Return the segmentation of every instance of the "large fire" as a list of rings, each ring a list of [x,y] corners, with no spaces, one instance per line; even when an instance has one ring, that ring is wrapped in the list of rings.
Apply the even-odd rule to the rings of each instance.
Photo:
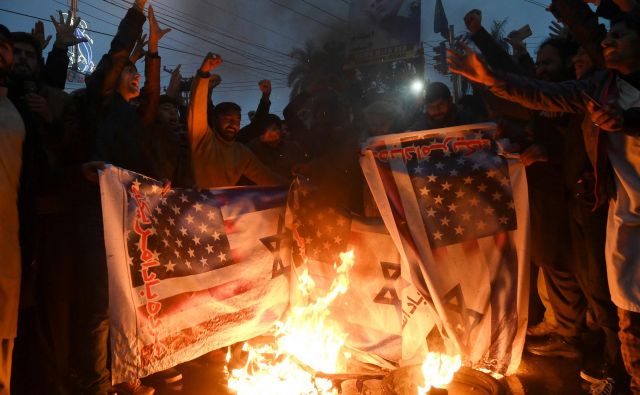
[[[316,371],[327,374],[336,373],[345,367],[347,355],[342,350],[347,334],[343,332],[337,324],[329,319],[329,307],[337,297],[345,293],[349,285],[348,272],[354,264],[354,253],[350,252],[340,254],[341,265],[336,268],[336,275],[327,294],[304,306],[292,306],[286,321],[277,324],[275,333],[276,341],[270,344],[254,347],[245,343],[244,350],[248,353],[247,362],[242,369],[231,370],[228,386],[239,395],[270,394],[310,395],[314,394],[325,395],[337,393],[330,380],[315,378]],[[316,285],[306,269],[298,278],[300,291],[305,298],[309,298]]]
[[[239,395],[334,395],[339,393],[330,380],[317,377],[319,372],[325,376],[346,371],[346,362],[350,355],[342,350],[347,336],[338,324],[329,318],[331,304],[341,295],[347,292],[349,285],[348,271],[354,266],[354,257],[353,250],[339,255],[342,263],[335,268],[336,274],[328,292],[324,295],[311,300],[311,295],[315,287],[315,282],[306,269],[298,277],[298,288],[307,304],[292,306],[285,322],[278,322],[275,328],[274,341],[261,345],[243,344],[243,351],[246,355],[246,362],[242,368],[230,370],[228,387]],[[433,387],[445,388],[461,365],[460,356],[451,357],[430,352],[422,365],[425,387],[419,387],[415,384],[411,385],[410,394],[424,395]],[[227,356],[227,363],[231,357],[230,351]],[[406,393],[400,389],[399,393]]]

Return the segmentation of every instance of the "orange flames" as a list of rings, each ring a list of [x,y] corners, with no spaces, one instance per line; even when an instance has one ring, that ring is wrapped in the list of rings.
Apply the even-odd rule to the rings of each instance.
[[[268,394],[309,394],[327,395],[337,393],[329,380],[316,378],[315,372],[336,373],[345,367],[347,355],[342,350],[347,334],[342,331],[338,325],[329,319],[329,307],[337,297],[345,293],[349,285],[348,272],[354,264],[353,250],[339,255],[342,263],[336,270],[336,275],[327,294],[318,298],[306,306],[292,306],[286,321],[277,323],[275,332],[276,342],[254,348],[245,343],[244,349],[248,354],[248,361],[242,369],[234,369],[230,373],[228,386],[239,395]],[[304,297],[308,298],[315,287],[315,283],[306,269],[299,277],[299,289]]]
[[[337,298],[348,290],[349,284],[348,272],[354,266],[354,252],[340,253],[342,264],[336,268],[336,275],[327,293],[305,305],[292,306],[285,321],[277,323],[275,327],[275,341],[260,346],[243,345],[243,350],[247,355],[247,361],[241,369],[232,369],[229,374],[228,387],[239,395],[253,395],[257,393],[267,395],[333,395],[338,393],[330,380],[317,378],[316,373],[330,374],[344,372],[349,354],[342,350],[347,336],[337,324],[330,319],[330,306]],[[432,387],[445,388],[461,365],[460,356],[452,357],[445,355],[429,353],[422,366],[425,386],[420,388],[415,384],[411,385],[410,393],[400,390],[401,394],[408,393],[422,395],[426,394]],[[306,268],[298,278],[298,288],[305,300],[309,299],[316,285]],[[414,376],[415,381],[421,381],[421,377]],[[227,363],[231,357],[230,352],[227,356]]]
[[[453,357],[447,355],[435,353],[429,353],[422,365],[422,372],[425,382],[425,387],[418,387],[418,394],[421,395],[427,394],[432,387],[439,388],[445,388],[453,379],[454,374],[461,368],[461,357],[457,355]]]

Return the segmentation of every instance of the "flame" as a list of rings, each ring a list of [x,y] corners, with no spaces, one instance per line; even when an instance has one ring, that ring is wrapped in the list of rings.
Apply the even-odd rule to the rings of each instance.
[[[459,354],[453,357],[447,355],[435,353],[429,353],[422,365],[422,372],[425,382],[425,387],[418,387],[418,395],[426,395],[432,387],[439,388],[446,388],[447,386],[453,379],[454,374],[461,368],[461,358]]]
[[[330,380],[315,378],[315,372],[336,373],[342,369],[348,355],[342,351],[347,335],[333,322],[329,319],[329,307],[337,297],[348,291],[349,281],[348,273],[354,263],[354,252],[340,253],[342,264],[336,268],[336,275],[327,294],[317,298],[306,306],[295,306],[291,308],[286,321],[277,323],[275,332],[276,342],[254,348],[246,343],[243,349],[249,354],[244,368],[231,370],[228,387],[239,395],[252,395],[257,393],[271,395],[282,394],[327,395],[337,393]],[[303,296],[309,298],[316,284],[306,268],[298,279],[298,287]]]

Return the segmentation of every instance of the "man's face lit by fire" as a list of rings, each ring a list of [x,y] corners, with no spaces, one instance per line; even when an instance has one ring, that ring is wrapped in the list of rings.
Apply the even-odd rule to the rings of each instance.
[[[233,111],[228,113],[218,115],[217,120],[217,130],[219,134],[224,140],[229,141],[233,141],[240,129],[241,116],[240,112]]]
[[[117,90],[127,102],[139,96],[140,75],[134,65],[127,65],[123,70],[118,81]]]
[[[640,36],[637,31],[629,28],[624,21],[613,24],[605,39],[602,43],[603,51],[607,68],[618,71],[623,74],[629,74],[635,72],[640,71]]]

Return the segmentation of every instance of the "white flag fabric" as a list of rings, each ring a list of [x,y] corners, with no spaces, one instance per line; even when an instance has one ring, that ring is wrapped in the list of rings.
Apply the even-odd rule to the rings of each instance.
[[[345,294],[337,298],[331,306],[329,319],[340,327],[347,336],[345,344],[350,350],[355,350],[354,357],[360,361],[391,369],[401,360],[403,326],[401,297],[403,293],[417,294],[415,287],[401,276],[401,257],[381,218],[364,218],[356,215],[343,208],[323,205],[322,198],[313,187],[298,179],[294,184],[289,199],[289,225],[292,230],[296,268],[293,273],[303,273],[306,269],[316,283],[315,294],[322,295],[328,291],[336,275],[336,266],[340,265],[339,252],[354,251],[354,265],[348,273],[349,287]],[[292,301],[296,296],[296,282],[292,281]]]
[[[109,294],[113,381],[118,383],[146,376],[195,358],[215,349],[258,336],[268,331],[283,314],[289,303],[289,272],[291,255],[290,240],[283,223],[288,190],[279,188],[240,188],[207,190],[163,188],[163,184],[146,177],[110,165],[100,176],[100,182],[109,278]]]
[[[529,229],[527,187],[524,168],[519,160],[500,156],[494,143],[495,124],[478,124],[437,130],[414,132],[372,138],[364,144],[361,166],[380,212],[403,261],[408,265],[401,272],[419,291],[416,295],[403,294],[403,332],[402,364],[420,363],[427,349],[441,347],[447,352],[458,351],[467,366],[503,374],[514,373],[519,364],[524,343],[527,321],[529,273],[528,234]],[[427,322],[423,321],[428,314],[437,314],[437,319]]]

